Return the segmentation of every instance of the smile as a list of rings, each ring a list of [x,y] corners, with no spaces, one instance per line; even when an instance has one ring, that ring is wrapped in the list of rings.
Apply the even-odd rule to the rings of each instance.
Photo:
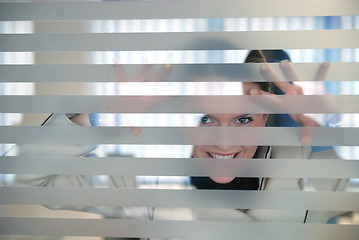
[[[208,153],[212,158],[216,158],[227,159],[233,158],[239,153],[230,154],[226,154],[210,153],[208,151]]]

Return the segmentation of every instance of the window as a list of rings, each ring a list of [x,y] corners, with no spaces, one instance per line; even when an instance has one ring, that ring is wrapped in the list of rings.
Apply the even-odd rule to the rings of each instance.
[[[358,133],[358,47],[359,9],[355,0],[304,0],[296,4],[283,0],[259,1],[253,0],[155,1],[21,1],[0,3],[0,54],[1,59],[0,108],[0,142],[1,146],[0,169],[0,236],[6,238],[38,239],[58,237],[63,240],[120,238],[151,239],[235,239],[240,235],[246,239],[338,239],[338,236],[353,240],[358,236]],[[278,81],[260,73],[263,63],[243,63],[251,49],[283,49],[289,54],[293,67],[301,73],[301,81],[288,80],[301,86],[306,95],[264,96],[254,94],[247,82]],[[279,115],[285,113],[310,113],[322,126],[301,128],[297,125],[267,126],[267,114]],[[332,65],[326,77],[312,82],[320,64],[329,61]],[[165,82],[148,79],[148,72],[165,74],[169,63],[172,69]],[[342,159],[336,157],[333,151],[314,150],[314,146],[334,148]],[[85,126],[77,113],[85,113],[92,126]],[[19,150],[15,156],[3,155],[15,144]],[[129,81],[116,66],[124,69],[129,76],[140,76]],[[279,74],[281,66],[275,61],[269,67]],[[199,45],[189,45],[197,39],[216,40],[214,44],[202,40]],[[312,135],[308,142],[300,141],[303,133]],[[152,69],[142,69],[145,63],[153,63]],[[219,66],[222,71],[202,73]],[[43,127],[34,122],[42,122],[52,114]],[[148,107],[157,98],[159,105]],[[218,39],[230,44],[217,44]],[[240,74],[232,74],[233,70],[240,70]],[[222,150],[229,146],[237,150]],[[97,124],[99,115],[102,125]]]

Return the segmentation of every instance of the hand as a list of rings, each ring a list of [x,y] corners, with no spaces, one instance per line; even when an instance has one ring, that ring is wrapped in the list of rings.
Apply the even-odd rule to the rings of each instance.
[[[89,114],[76,114],[69,116],[68,114],[67,117],[73,122],[78,125],[83,126],[91,126],[91,124],[89,118]]]
[[[280,62],[280,67],[285,77],[284,79],[274,72],[269,66],[265,64],[261,66],[261,74],[267,81],[272,82],[286,95],[304,95],[301,87],[292,84],[289,82],[296,81],[301,81],[301,80],[298,74],[287,60],[285,60]],[[313,118],[301,113],[302,114],[288,114],[291,118],[299,124],[304,127],[316,127],[320,126]],[[327,74],[328,70],[330,66],[329,63],[322,63],[317,72],[315,76],[314,81],[323,81]],[[302,131],[300,139],[303,144],[307,144],[310,140],[310,132],[306,131]],[[271,95],[273,94],[268,92],[261,90],[254,89],[250,91],[250,95]]]
[[[114,67],[116,82],[157,82],[164,81],[168,77],[170,70],[170,64],[164,64],[158,69],[154,69],[154,66],[151,64],[146,64],[142,66],[138,73],[133,76],[127,76],[124,69],[122,65],[117,62],[114,62]],[[141,102],[132,108],[134,111],[140,113],[152,107],[165,98],[165,96],[163,97],[154,98],[151,96],[141,96],[140,98]],[[136,136],[140,134],[142,128],[138,127],[133,127],[129,129],[131,129],[131,133]]]

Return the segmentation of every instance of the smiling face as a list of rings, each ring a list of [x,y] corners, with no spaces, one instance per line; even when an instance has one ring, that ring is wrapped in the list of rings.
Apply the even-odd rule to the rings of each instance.
[[[209,127],[213,126],[220,127],[264,127],[267,119],[268,114],[207,114],[202,117],[200,121],[200,126],[205,127]],[[199,146],[194,146],[193,149],[192,156],[195,158],[220,158],[224,159],[235,158],[253,158],[258,146],[227,145],[201,145]],[[218,183],[228,183],[232,181],[235,177],[211,177],[212,180]],[[258,85],[251,83],[243,83],[243,93],[248,94],[251,89],[255,88],[259,89]]]

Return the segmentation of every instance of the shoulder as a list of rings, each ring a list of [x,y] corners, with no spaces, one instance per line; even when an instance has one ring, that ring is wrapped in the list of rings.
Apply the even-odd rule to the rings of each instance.
[[[286,158],[307,159],[338,159],[340,158],[333,149],[329,150],[328,150],[316,152],[312,152],[312,151],[311,147],[307,146],[273,146],[271,152],[270,158]]]
[[[63,139],[63,143],[56,144],[50,143],[52,144],[27,144],[17,145],[16,149],[18,155],[27,156],[31,155],[64,156],[86,156],[94,151],[97,147],[97,145],[89,144],[67,144],[65,139]],[[48,127],[63,127],[80,126],[69,119],[78,115],[77,114],[73,115],[74,114],[66,114],[58,113],[56,114],[52,114],[48,116],[46,120],[44,120],[41,126]],[[59,137],[55,135],[50,137],[58,138]],[[71,138],[71,136],[67,136],[65,137]]]
[[[332,179],[310,178],[312,179],[304,178],[290,178],[288,179],[278,178],[268,180],[267,190],[284,190],[282,189],[291,190],[318,191],[342,191],[346,189],[348,183],[348,179]],[[318,152],[312,153],[311,148],[309,147],[272,147],[272,152],[270,158],[303,159],[303,160],[308,159],[312,160],[319,159],[340,159],[334,150],[329,150]]]
[[[272,145],[271,150],[270,158],[287,158],[304,159],[309,158],[311,154],[311,147],[305,146],[273,146]]]
[[[45,121],[40,125],[45,126],[72,126],[83,125],[87,126],[88,119],[88,115],[82,114],[66,114],[58,113],[54,113],[50,115],[49,115]],[[77,122],[73,120],[77,120],[78,124]],[[85,122],[85,124],[81,124],[84,122]]]
[[[339,157],[334,150],[325,150],[327,151],[323,151],[312,153],[310,155],[310,159],[338,159]]]

